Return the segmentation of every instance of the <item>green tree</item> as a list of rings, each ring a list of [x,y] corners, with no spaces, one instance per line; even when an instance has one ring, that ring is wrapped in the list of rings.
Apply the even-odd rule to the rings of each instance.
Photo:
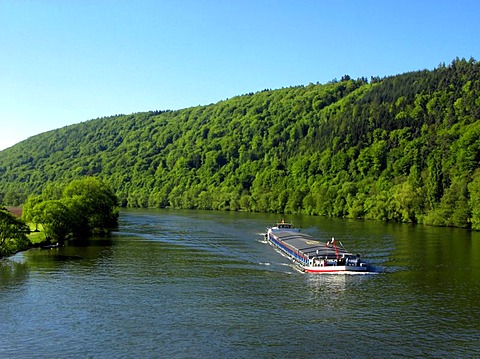
[[[118,222],[118,200],[115,194],[107,184],[97,178],[91,177],[72,181],[65,188],[62,195],[62,201],[78,219],[74,222],[82,221],[79,223],[86,228],[84,234],[89,234],[106,233],[117,226]],[[79,228],[76,233],[81,233],[83,230]]]
[[[28,226],[20,219],[11,214],[6,208],[0,208],[0,257],[7,256],[28,248],[29,242],[27,235],[30,231]]]
[[[94,234],[104,234],[115,228],[118,222],[118,215],[117,198],[108,185],[96,178],[89,177],[72,181],[61,189],[61,198],[52,200],[47,198],[50,193],[59,193],[58,188],[53,191],[51,186],[43,196],[36,196],[29,198],[24,209],[24,218],[29,219],[34,223],[42,225],[47,239],[53,243]]]
[[[470,196],[469,202],[471,210],[471,220],[470,218],[472,229],[476,230],[480,230],[480,170],[477,170],[474,175],[472,182],[468,185],[469,196]]]
[[[34,207],[34,211],[37,213],[36,220],[42,225],[47,241],[51,243],[63,243],[64,241],[73,237],[73,229],[76,225],[72,225],[72,215],[67,206],[66,206],[59,200],[47,200],[41,202]]]
[[[40,223],[39,218],[41,215],[41,213],[36,205],[42,202],[43,198],[40,196],[30,196],[25,203],[22,208],[22,219],[27,223],[31,222],[35,224],[35,230],[38,230],[38,224]]]
[[[428,174],[426,187],[427,191],[428,199],[430,206],[430,208],[435,208],[436,205],[440,200],[443,194],[443,177],[442,168],[441,155],[438,151],[434,151],[428,160],[428,165],[427,172]]]

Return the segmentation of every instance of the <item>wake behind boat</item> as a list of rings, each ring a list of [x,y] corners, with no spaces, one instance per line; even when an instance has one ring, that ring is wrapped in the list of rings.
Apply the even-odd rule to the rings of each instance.
[[[346,251],[341,243],[339,243],[333,238],[325,244],[317,240],[312,236],[302,233],[290,223],[282,221],[274,226],[268,227],[265,236],[267,242],[277,248],[297,265],[302,271],[310,273],[368,272],[368,266],[366,262],[360,259],[360,255],[355,255]]]

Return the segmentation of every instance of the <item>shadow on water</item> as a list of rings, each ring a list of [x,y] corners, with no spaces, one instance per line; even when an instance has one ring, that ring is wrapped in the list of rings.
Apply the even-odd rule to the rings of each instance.
[[[28,263],[30,270],[58,270],[63,266],[75,262],[79,265],[86,267],[94,267],[99,261],[103,261],[111,255],[114,244],[113,238],[109,237],[92,237],[74,241],[68,241],[62,246],[44,249],[40,248],[32,249],[21,254]]]

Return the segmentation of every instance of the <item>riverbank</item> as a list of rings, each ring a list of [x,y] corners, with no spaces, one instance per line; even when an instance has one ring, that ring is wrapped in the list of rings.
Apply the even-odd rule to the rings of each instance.
[[[42,227],[31,223],[26,223],[30,230],[27,234],[28,243],[24,243],[24,245],[14,245],[14,248],[10,247],[6,252],[3,257],[0,254],[0,258],[6,258],[10,257],[20,252],[26,251],[32,248],[37,248],[42,247],[46,245],[46,241],[45,234]],[[13,215],[18,218],[21,219],[23,211],[22,207],[6,206],[4,207]]]

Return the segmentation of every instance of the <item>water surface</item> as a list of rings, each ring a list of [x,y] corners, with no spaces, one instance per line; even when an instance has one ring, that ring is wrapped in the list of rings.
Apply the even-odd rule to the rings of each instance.
[[[374,265],[377,273],[365,275],[322,275],[302,274],[292,268],[289,261],[264,242],[260,233],[280,218],[275,215],[243,213],[159,210],[128,210],[121,213],[119,231],[108,238],[93,238],[89,242],[48,250],[31,250],[0,262],[0,357],[15,358],[48,357],[108,358],[197,358],[220,357],[250,358],[391,357],[480,357],[480,351],[480,234],[462,230],[305,216],[288,217],[305,232],[325,241],[334,236],[353,252],[358,252]]]

